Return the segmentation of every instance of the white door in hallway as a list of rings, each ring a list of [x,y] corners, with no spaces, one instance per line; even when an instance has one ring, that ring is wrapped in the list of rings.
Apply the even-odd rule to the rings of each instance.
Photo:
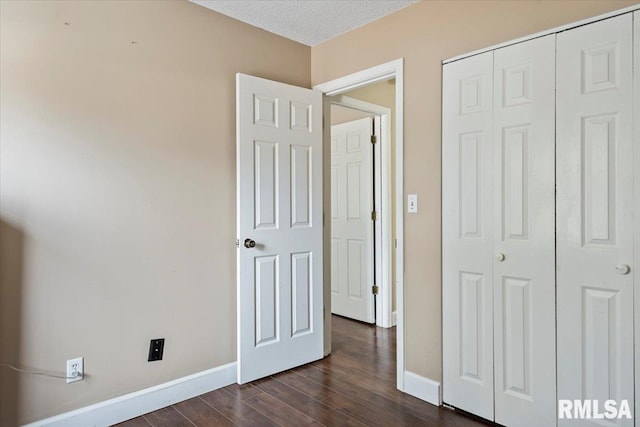
[[[237,207],[238,283],[237,309],[238,347],[238,383],[244,383],[320,359],[323,354],[322,170],[322,93],[246,75],[237,74]]]
[[[366,118],[332,126],[331,135],[331,307],[332,313],[369,323],[375,323],[374,306],[374,296],[372,292],[374,260],[374,246],[372,212],[373,208],[373,147],[371,143],[372,127],[372,118]]]
[[[633,410],[634,393],[633,278],[633,211],[634,149],[633,145],[632,14],[626,14],[558,34],[557,81],[557,245],[558,399],[578,399],[627,401]],[[559,425],[606,425],[633,426],[633,420],[623,418],[614,420],[585,420],[577,424],[570,420],[559,420]]]
[[[493,269],[495,386],[495,423],[511,427],[528,427],[551,426],[556,424],[555,303],[555,180],[554,174],[555,138],[555,34],[495,50],[494,55],[493,208],[493,226],[495,260]]]

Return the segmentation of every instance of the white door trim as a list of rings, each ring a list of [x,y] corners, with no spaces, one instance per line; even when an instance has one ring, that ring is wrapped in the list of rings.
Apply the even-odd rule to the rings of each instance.
[[[403,108],[404,104],[403,95],[404,91],[403,58],[385,63],[314,86],[314,89],[324,92],[328,96],[339,95],[360,87],[376,82],[392,79],[396,80],[395,109],[396,124],[395,143],[395,157],[396,161],[395,170],[395,201],[394,205],[396,216],[396,278],[397,332],[397,389],[404,391],[405,354],[404,349],[404,290],[403,286],[404,272],[404,216],[403,204],[404,196],[403,184],[404,168],[403,143]],[[326,161],[323,170],[325,178],[329,173]],[[331,258],[325,255],[325,262]],[[328,330],[325,324],[325,335]],[[325,346],[325,355],[328,350]]]
[[[379,214],[379,220],[376,224],[375,242],[376,260],[375,264],[377,283],[379,287],[379,298],[376,305],[376,326],[387,328],[394,326],[392,322],[392,262],[393,244],[391,232],[391,196],[391,109],[375,104],[346,96],[341,95],[331,99],[332,104],[378,115],[374,118],[376,129],[380,129],[382,142],[375,146],[376,161],[375,180],[382,183],[381,188],[376,185],[375,200],[376,210]]]

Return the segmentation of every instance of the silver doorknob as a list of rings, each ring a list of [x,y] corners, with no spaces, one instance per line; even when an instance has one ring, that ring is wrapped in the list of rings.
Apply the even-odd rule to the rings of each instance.
[[[254,240],[247,238],[244,242],[244,246],[247,248],[253,248],[256,246],[256,242]]]
[[[505,260],[506,258],[505,254],[503,253],[498,253],[495,258],[496,258],[497,261],[501,262]]]
[[[629,274],[631,269],[629,265],[623,264],[616,266],[616,270],[619,274],[624,275],[625,275]]]

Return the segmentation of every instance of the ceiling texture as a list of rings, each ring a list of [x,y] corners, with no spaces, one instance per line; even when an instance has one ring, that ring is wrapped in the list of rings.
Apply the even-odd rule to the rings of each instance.
[[[314,46],[356,28],[417,2],[419,0],[393,0],[389,1],[381,0],[189,0],[194,3],[254,26],[309,46]]]

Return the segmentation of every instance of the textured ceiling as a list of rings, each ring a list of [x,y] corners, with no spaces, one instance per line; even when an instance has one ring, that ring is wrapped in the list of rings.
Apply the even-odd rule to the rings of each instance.
[[[309,46],[313,46],[408,6],[419,0],[394,0],[390,1],[378,0],[190,0],[195,3],[236,19]]]

